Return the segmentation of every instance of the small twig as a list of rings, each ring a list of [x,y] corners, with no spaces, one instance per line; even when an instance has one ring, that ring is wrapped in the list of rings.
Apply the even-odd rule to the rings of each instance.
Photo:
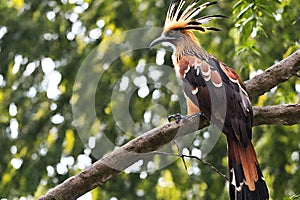
[[[202,164],[208,166],[214,171],[224,178],[225,180],[229,181],[226,175],[224,174],[220,171],[212,164],[206,161],[205,161],[202,159],[196,156],[190,155],[181,155],[181,157],[186,157],[195,159],[199,160]]]
[[[179,146],[176,141],[175,139],[175,144],[177,148],[178,154],[178,156],[180,156],[182,160],[185,167],[186,171],[188,171],[187,166],[185,161],[184,156],[183,157],[181,153],[180,155],[180,150]]]
[[[183,155],[179,155],[181,158],[185,167],[186,171],[188,171],[186,163]]]
[[[184,159],[186,157],[199,160],[202,164],[209,167],[214,171],[224,178],[225,180],[229,181],[228,177],[216,168],[213,164],[203,160],[203,159],[200,158],[196,156],[191,155],[179,154],[163,152],[156,151],[153,153],[157,154],[173,156],[176,156],[182,158],[186,169],[187,171],[187,167]]]

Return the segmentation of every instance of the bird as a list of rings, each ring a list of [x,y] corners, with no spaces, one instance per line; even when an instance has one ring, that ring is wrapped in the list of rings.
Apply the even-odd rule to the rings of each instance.
[[[162,43],[169,45],[173,48],[172,61],[177,77],[182,81],[182,85],[186,99],[188,112],[186,117],[199,113],[203,115],[222,131],[226,135],[228,156],[229,194],[231,200],[264,200],[269,199],[269,192],[261,170],[258,161],[252,142],[253,111],[249,96],[243,83],[235,71],[224,63],[220,61],[214,56],[206,52],[200,45],[199,41],[193,32],[221,31],[217,28],[204,25],[213,19],[227,17],[222,15],[212,15],[198,16],[206,8],[218,3],[217,1],[201,3],[200,0],[171,0],[161,35],[150,43],[150,49]],[[186,118],[182,115],[174,115],[176,121]]]

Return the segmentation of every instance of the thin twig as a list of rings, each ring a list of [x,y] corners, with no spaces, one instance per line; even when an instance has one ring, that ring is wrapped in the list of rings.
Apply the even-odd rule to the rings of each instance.
[[[186,169],[187,169],[187,168],[184,158],[189,158],[196,159],[202,163],[204,165],[209,167],[214,171],[224,178],[225,180],[229,181],[228,177],[216,168],[212,163],[205,161],[202,159],[196,156],[191,155],[179,154],[164,152],[163,152],[156,151],[152,153],[164,155],[175,156],[182,158]]]
[[[185,167],[186,171],[188,171],[186,163],[184,157],[183,157],[181,153],[180,155],[180,150],[179,146],[176,141],[178,140],[175,140],[175,144],[177,148],[178,154],[178,156],[180,156],[182,160]]]
[[[203,165],[208,166],[214,171],[224,178],[225,180],[229,181],[228,177],[216,168],[213,164],[203,160],[203,159],[200,158],[196,156],[190,155],[186,155],[182,154],[184,155],[180,155],[180,157],[186,157],[196,159],[200,161]]]

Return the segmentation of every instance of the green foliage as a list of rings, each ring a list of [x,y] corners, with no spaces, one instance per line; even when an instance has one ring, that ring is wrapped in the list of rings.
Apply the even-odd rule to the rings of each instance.
[[[67,178],[78,173],[95,158],[89,153],[97,148],[82,141],[75,127],[71,103],[81,98],[73,94],[73,88],[80,87],[74,84],[80,65],[89,53],[102,42],[108,40],[112,34],[117,34],[130,29],[163,25],[169,0],[151,0],[147,1],[135,0],[124,1],[92,0],[54,0],[50,1],[30,0],[1,0],[0,5],[0,125],[0,198],[26,197],[29,199],[38,197]],[[256,0],[235,0],[230,2],[222,1],[214,10],[206,11],[230,16],[228,20],[219,20],[212,23],[224,31],[216,33],[197,34],[203,48],[234,68],[241,76],[242,80],[249,80],[249,73],[254,74],[260,69],[264,70],[271,65],[289,55],[299,47],[300,5],[297,0],[268,1]],[[87,125],[97,137],[99,132],[103,133],[115,144],[122,144],[135,137],[134,128],[145,131],[166,122],[167,115],[180,112],[180,104],[167,87],[150,83],[150,78],[146,76],[149,94],[142,98],[136,90],[130,99],[129,111],[135,124],[131,131],[122,131],[114,119],[112,111],[115,101],[111,98],[112,92],[125,73],[133,69],[139,71],[142,65],[146,66],[155,64],[156,51],[145,49],[123,55],[112,63],[105,72],[98,85],[95,97],[95,111],[102,130],[97,130],[97,125],[94,121]],[[93,199],[109,199],[113,197],[122,199],[229,199],[225,180],[209,168],[194,160],[187,159],[188,173],[185,169],[182,160],[178,160],[159,171],[132,173],[123,173],[105,184],[92,191]],[[261,126],[254,129],[253,138],[259,160],[273,199],[299,199],[300,183],[299,161],[300,143],[300,126],[296,125],[291,127],[281,126]],[[279,85],[271,91],[253,101],[254,105],[260,106],[285,103],[299,103],[299,80],[293,78],[287,82]],[[226,175],[226,143],[223,135],[206,159]],[[187,148],[190,152],[199,146],[196,141],[203,141],[203,130]],[[170,53],[166,52],[163,65],[171,66]],[[158,165],[162,160],[158,158],[153,161],[153,165]],[[175,78],[169,74],[171,88]],[[149,121],[144,116],[151,113]],[[50,77],[56,77],[53,82]],[[129,84],[128,89],[134,86]]]

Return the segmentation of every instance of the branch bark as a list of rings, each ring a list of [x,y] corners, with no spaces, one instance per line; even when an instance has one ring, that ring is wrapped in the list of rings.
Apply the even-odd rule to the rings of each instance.
[[[277,63],[270,67],[263,73],[245,82],[245,85],[251,99],[259,96],[263,94],[279,84],[286,81],[292,77],[294,76],[298,76],[299,77],[298,71],[300,70],[300,50],[298,50],[286,58]]]
[[[255,115],[254,121],[254,126],[266,124],[270,125],[274,124],[283,125],[289,125],[300,124],[300,104],[290,104],[288,105],[269,106],[259,107],[253,107],[254,117]]]
[[[197,117],[186,120],[178,124],[172,122],[151,130],[132,140],[121,147],[115,150],[105,157],[97,161],[90,167],[78,174],[66,180],[62,183],[49,191],[43,196],[38,199],[43,200],[54,200],[75,199],[109,180],[116,175],[145,156],[153,155],[153,151],[157,150],[164,145],[169,143],[177,137],[205,127],[209,125],[209,121],[200,115],[200,118]],[[253,98],[259,96],[272,88],[278,84],[287,80],[293,76],[297,75],[297,72],[300,68],[300,49],[287,58],[274,65],[261,74],[246,82],[246,86],[250,96]],[[253,107],[254,115],[254,125],[271,124],[280,124],[287,125],[300,124],[300,104],[295,104],[293,105],[283,105],[259,107]]]

